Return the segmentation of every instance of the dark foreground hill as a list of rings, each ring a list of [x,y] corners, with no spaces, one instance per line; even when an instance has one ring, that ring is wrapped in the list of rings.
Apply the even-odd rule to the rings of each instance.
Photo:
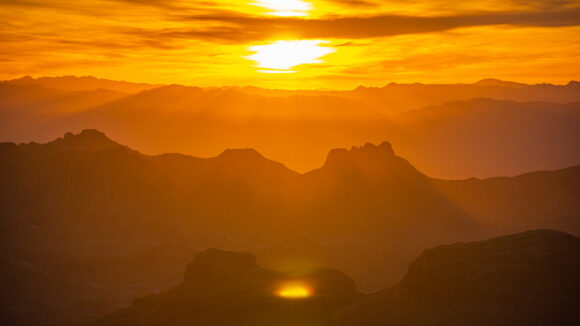
[[[278,272],[265,269],[257,265],[255,257],[246,253],[238,253],[210,249],[196,255],[194,261],[188,266],[183,283],[164,293],[136,300],[131,307],[105,317],[96,322],[86,325],[131,326],[164,325],[244,326],[295,325],[329,325],[331,313],[358,300],[362,295],[357,292],[353,280],[339,271],[323,269],[300,271]],[[297,291],[306,297],[288,297],[288,291]]]
[[[548,230],[538,230],[477,242],[452,244],[429,249],[412,262],[404,279],[391,289],[369,296],[359,295],[352,280],[341,272],[325,269],[305,271],[277,272],[259,267],[251,254],[236,253],[212,249],[199,253],[187,269],[183,283],[167,292],[135,300],[131,307],[106,316],[88,325],[95,326],[145,326],[149,325],[190,326],[281,325],[286,326],[323,325],[483,325],[511,326],[526,325],[577,325],[580,319],[577,309],[580,304],[580,239],[565,233]],[[309,296],[289,298],[281,292],[290,284],[298,284]]]
[[[446,245],[427,250],[410,264],[409,271],[402,281],[392,288],[374,295],[342,312],[337,318],[341,325],[385,326],[390,325],[494,325],[498,326],[537,325],[578,325],[580,321],[580,238],[563,233],[549,230],[538,230],[502,237],[480,242]]]

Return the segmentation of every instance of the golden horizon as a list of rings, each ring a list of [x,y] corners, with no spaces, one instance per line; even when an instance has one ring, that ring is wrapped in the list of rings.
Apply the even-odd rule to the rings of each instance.
[[[440,1],[421,0],[410,4],[397,1],[266,0],[193,2],[176,0],[161,3],[108,0],[89,0],[81,4],[71,0],[32,3],[22,0],[0,3],[0,16],[6,27],[0,35],[4,47],[0,57],[0,79],[13,79],[21,76],[92,75],[107,79],[213,87],[227,85],[283,89],[351,89],[362,85],[372,87],[383,86],[386,81],[401,83],[468,83],[489,77],[526,83],[563,83],[580,77],[580,44],[572,41],[580,38],[580,23],[576,18],[580,9],[580,2],[540,4],[511,1],[465,2],[453,8]],[[88,19],[96,15],[103,19]]]

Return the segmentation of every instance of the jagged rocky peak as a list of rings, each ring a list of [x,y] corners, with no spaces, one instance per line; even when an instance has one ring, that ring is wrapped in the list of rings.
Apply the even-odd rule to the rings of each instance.
[[[59,138],[54,141],[48,143],[49,145],[62,150],[98,151],[103,149],[118,148],[123,146],[108,138],[103,132],[95,129],[85,129],[76,135],[71,132],[67,132],[62,138]]]
[[[329,168],[334,170],[351,171],[360,171],[370,177],[380,177],[389,174],[406,174],[408,173],[417,174],[416,169],[405,160],[395,155],[393,148],[389,142],[384,142],[379,145],[368,143],[359,147],[353,147],[349,150],[343,149],[335,149],[331,150],[325,163],[324,168]]]
[[[335,148],[337,149],[332,149],[327,156],[326,163],[325,161],[325,166],[336,165],[337,162],[346,162],[351,160],[350,152],[346,149],[342,148]]]
[[[64,135],[64,139],[68,139],[66,140],[77,138],[89,138],[98,139],[96,138],[104,139],[108,139],[106,135],[102,132],[96,129],[83,129],[79,134],[75,135],[72,132],[68,132]]]
[[[394,156],[396,154],[395,153],[390,142],[386,141],[385,141],[378,145],[378,146],[371,143],[367,143],[363,146],[359,147],[352,147],[350,152],[371,153],[382,155]]]
[[[252,148],[243,148],[241,149],[227,149],[219,155],[211,160],[226,169],[227,169],[228,173],[250,178],[258,177],[263,179],[266,176],[271,177],[273,172],[279,177],[291,177],[297,174],[296,172],[289,169],[281,163],[268,159],[256,150]]]
[[[351,160],[355,159],[371,159],[369,160],[378,159],[382,159],[395,157],[395,153],[390,143],[386,141],[377,146],[371,143],[367,143],[362,146],[354,146],[349,150],[341,148],[332,149],[329,153],[327,157],[326,164],[331,164],[337,162],[342,162]]]

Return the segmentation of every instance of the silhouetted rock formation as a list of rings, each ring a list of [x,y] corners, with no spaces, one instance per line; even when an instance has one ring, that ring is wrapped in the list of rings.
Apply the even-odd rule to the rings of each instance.
[[[86,129],[75,135],[71,132],[66,133],[63,137],[48,143],[48,145],[57,149],[62,150],[95,151],[106,149],[114,149],[122,147],[121,145],[111,140],[103,133],[95,129]]]
[[[196,255],[193,262],[189,264],[184,283],[173,289],[161,294],[135,300],[132,307],[107,316],[89,325],[115,325],[124,326],[137,325],[141,326],[162,324],[167,325],[202,325],[206,326],[263,325],[327,325],[333,312],[358,300],[362,296],[357,292],[352,280],[341,272],[325,269],[306,271],[276,272],[265,269],[257,265],[255,257],[246,253],[239,253],[210,249]],[[285,285],[299,281],[313,291],[311,296],[297,299],[278,297],[275,292]]]
[[[388,141],[377,146],[369,143],[361,147],[354,147],[349,150],[343,149],[335,149],[330,152],[324,166],[301,176],[300,192],[307,204],[303,212],[311,215],[309,221],[319,224],[311,229],[330,233],[341,234],[385,232],[392,239],[402,240],[398,230],[405,229],[413,233],[416,237],[428,242],[435,238],[447,237],[452,233],[456,235],[461,234],[473,236],[477,228],[463,211],[458,209],[432,186],[429,178],[418,171],[406,160],[396,155]],[[431,242],[428,246],[436,243]]]
[[[391,289],[369,296],[359,294],[350,278],[337,270],[321,269],[306,271],[276,272],[259,267],[253,255],[212,249],[197,254],[188,267],[184,283],[164,293],[136,300],[132,307],[116,312],[88,325],[98,326],[165,325],[170,326],[201,325],[205,326],[230,325],[264,326],[271,325],[297,326],[308,325],[363,325],[367,326],[392,325],[496,325],[501,326],[534,325],[576,325],[580,320],[577,310],[580,301],[580,239],[565,233],[549,230],[536,230],[477,242],[446,245],[427,250],[411,263],[408,273],[401,282]],[[286,284],[299,282],[311,289],[311,296],[298,299],[276,297],[277,289]]]
[[[417,181],[423,177],[410,163],[400,157],[396,156],[389,142],[384,142],[379,145],[368,143],[361,147],[354,147],[349,150],[343,149],[335,149],[331,150],[324,165],[320,170],[326,170],[330,173],[339,174],[353,174],[357,173],[369,183],[378,183],[385,182],[387,178],[392,179],[388,182],[395,182],[397,178],[406,178],[411,177]]]
[[[406,277],[393,288],[375,295],[348,309],[337,318],[342,321],[341,325],[367,325],[371,326],[386,325],[503,325],[507,326],[524,325],[577,325],[580,321],[578,310],[580,301],[580,239],[565,233],[548,230],[538,230],[472,243],[461,243],[429,249],[411,263]]]

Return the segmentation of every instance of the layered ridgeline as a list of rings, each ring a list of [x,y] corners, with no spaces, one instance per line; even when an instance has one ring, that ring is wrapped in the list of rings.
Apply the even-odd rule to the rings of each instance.
[[[547,230],[538,230],[472,243],[456,243],[427,250],[411,263],[406,276],[393,288],[371,295],[360,295],[352,279],[340,272],[327,269],[299,270],[280,272],[265,269],[256,264],[256,258],[249,254],[210,250],[199,253],[188,266],[183,283],[168,291],[135,300],[132,306],[87,324],[93,326],[202,325],[207,326],[316,325],[320,326],[359,325],[373,326],[386,325],[496,325],[500,326],[535,325],[574,325],[580,322],[577,308],[580,303],[580,239],[565,233]]]
[[[2,306],[9,310],[2,316],[15,325],[49,320],[61,325],[89,319],[127,304],[134,298],[176,284],[192,252],[210,247],[252,251],[265,266],[279,270],[312,268],[323,266],[339,269],[352,276],[364,291],[381,289],[393,284],[404,274],[408,262],[425,248],[443,243],[480,239],[489,235],[535,228],[551,228],[580,234],[578,199],[580,195],[580,167],[550,172],[540,172],[516,177],[481,180],[445,181],[429,178],[393,152],[390,143],[332,150],[321,168],[303,174],[297,173],[251,149],[227,150],[213,158],[206,159],[177,154],[147,156],[114,142],[97,130],[87,130],[44,144],[22,144],[4,143],[0,145],[0,177],[4,186],[0,206],[4,235],[2,243],[2,276],[15,281],[5,286]]]
[[[205,88],[124,83],[90,78],[61,77],[32,79],[28,78],[0,83],[0,139],[17,142],[48,141],[72,130],[77,131],[83,128],[97,128],[126,144],[145,153],[175,152],[205,157],[218,155],[226,147],[254,148],[264,155],[303,173],[323,165],[328,150],[339,147],[349,147],[370,141],[376,143],[389,139],[399,153],[428,175],[447,178],[487,177],[501,175],[514,175],[541,169],[558,169],[580,164],[580,151],[575,141],[580,138],[580,82],[571,82],[566,85],[529,85],[489,80],[471,84],[432,85],[414,84],[390,84],[381,88],[360,88],[350,91],[287,91],[242,87]]]

